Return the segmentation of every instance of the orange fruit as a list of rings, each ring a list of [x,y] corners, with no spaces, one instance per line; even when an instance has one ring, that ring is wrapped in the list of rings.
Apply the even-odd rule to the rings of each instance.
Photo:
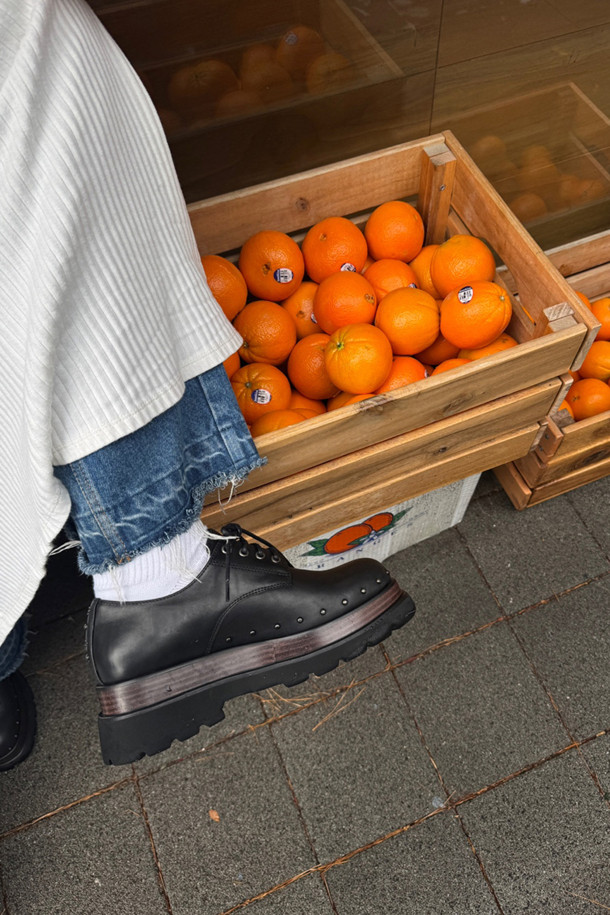
[[[264,363],[251,363],[240,368],[231,378],[231,384],[240,409],[247,423],[252,424],[263,414],[276,410],[288,409],[291,393],[290,384],[286,375],[274,366]]]
[[[575,290],[574,290],[576,294],[585,305],[591,310],[592,304],[590,300],[585,294],[579,291]]]
[[[325,52],[325,43],[323,38],[316,30],[301,24],[290,28],[280,39],[275,54],[277,62],[287,70],[295,80],[303,81],[308,67],[311,62]]]
[[[218,99],[215,109],[215,115],[218,117],[230,117],[246,115],[258,110],[263,106],[263,101],[259,94],[251,90],[239,89],[234,89],[225,93]]]
[[[403,261],[396,259],[384,258],[374,262],[365,270],[363,275],[373,286],[378,302],[388,293],[395,289],[419,285],[415,273],[411,267]]]
[[[223,361],[223,366],[224,366],[228,376],[230,380],[233,375],[241,366],[241,361],[238,353],[236,352]]]
[[[311,60],[307,67],[305,75],[305,81],[308,92],[313,94],[334,91],[345,88],[354,82],[358,76],[357,71],[348,58],[338,52],[330,51],[321,54]]]
[[[471,360],[464,358],[451,358],[440,363],[433,369],[432,375],[440,374],[463,365],[470,364]]]
[[[330,338],[328,334],[318,333],[304,338],[296,343],[289,356],[287,366],[287,374],[294,388],[306,397],[315,400],[325,400],[335,395],[339,389],[331,380],[326,369],[325,358],[325,351]]]
[[[601,380],[596,378],[584,378],[572,384],[566,396],[566,401],[572,409],[573,416],[576,421],[594,416],[610,410],[610,387]]]
[[[495,340],[506,328],[512,315],[512,307],[510,297],[507,291],[496,283],[485,281],[474,281],[470,285],[455,289],[446,296],[441,305],[440,320],[440,330],[446,339],[463,349],[472,349],[487,346]]]
[[[234,320],[233,325],[244,340],[238,354],[245,363],[266,362],[275,365],[281,364],[289,355],[296,342],[296,328],[290,315],[277,303],[258,299],[246,305]]]
[[[565,398],[561,403],[558,409],[558,413],[562,410],[566,410],[571,416],[574,420],[574,411],[572,407]]]
[[[248,291],[245,279],[237,267],[228,259],[218,255],[203,255],[201,260],[209,287],[214,297],[221,307],[227,318],[232,321],[245,305],[247,300]]]
[[[281,306],[290,314],[295,323],[298,339],[321,331],[313,316],[313,306],[315,293],[318,287],[317,283],[304,280],[293,294],[281,302]]]
[[[431,280],[443,298],[453,290],[479,280],[492,281],[495,275],[495,262],[492,252],[482,240],[474,236],[457,234],[453,236],[440,245],[432,257],[430,267]]]
[[[181,67],[171,77],[167,92],[172,107],[189,117],[196,116],[212,116],[218,99],[227,91],[239,88],[239,82],[236,75],[230,66],[221,60],[211,59]]]
[[[325,351],[325,361],[329,377],[339,390],[357,394],[371,393],[381,386],[389,374],[392,366],[392,348],[388,339],[380,329],[370,324],[358,323],[341,327],[332,334]]]
[[[375,394],[380,394],[403,387],[414,382],[421,380],[427,377],[427,371],[424,365],[417,359],[411,356],[395,356],[393,360],[390,372],[384,383],[375,391]]]
[[[428,293],[416,288],[401,288],[388,293],[379,304],[375,317],[375,325],[383,331],[390,341],[393,352],[397,355],[416,355],[435,342],[439,333],[439,311],[437,303]]]
[[[432,281],[430,271],[430,264],[435,252],[439,246],[438,244],[431,244],[423,247],[419,253],[409,264],[416,276],[416,285],[431,295],[436,299],[441,298],[439,293]]]
[[[238,73],[241,80],[243,72],[247,73],[251,70],[255,70],[264,64],[276,60],[276,52],[274,46],[269,43],[256,43],[245,48],[241,55]]]
[[[314,318],[323,332],[331,334],[340,327],[356,323],[372,323],[376,312],[377,301],[373,287],[362,274],[348,271],[340,271],[325,278],[319,285],[314,298]]]
[[[243,64],[240,71],[241,77],[241,88],[246,91],[256,93],[265,104],[273,104],[286,100],[295,94],[295,86],[289,72],[275,60],[261,60],[254,64]]]
[[[523,193],[512,199],[509,203],[510,208],[520,221],[525,222],[547,214],[547,206],[543,198],[534,192],[530,191]]]
[[[311,279],[318,283],[337,271],[361,272],[367,257],[368,250],[365,238],[361,230],[346,217],[334,216],[322,220],[310,228],[304,238],[301,246],[306,272]]]
[[[240,251],[238,266],[246,281],[249,290],[255,297],[277,302],[288,298],[301,284],[304,274],[304,263],[301,251],[296,242],[286,234],[275,230],[262,230],[247,239]]]
[[[393,200],[380,205],[370,214],[364,229],[364,234],[368,244],[369,252],[374,259],[391,258],[411,262],[421,251],[424,239],[424,226],[422,218],[418,211],[408,203],[400,200]]]
[[[329,412],[339,408],[371,398],[371,393],[361,394],[353,394],[349,392],[341,392],[329,400],[327,406]]]
[[[610,341],[610,298],[606,297],[593,302],[591,306],[591,310],[601,325],[596,337],[597,340]]]
[[[582,377],[579,371],[575,370],[570,370],[569,373],[575,382],[576,381],[581,380]]]
[[[281,410],[276,410],[266,413],[253,422],[251,426],[251,433],[253,437],[257,437],[263,434],[287,427],[303,421],[306,417],[299,412],[291,409],[285,409]]]
[[[497,338],[488,345],[478,348],[471,349],[464,348],[459,351],[458,356],[465,359],[474,360],[503,351],[518,345],[516,340],[507,333],[501,333]]]
[[[453,358],[458,355],[459,347],[447,341],[440,333],[435,341],[428,347],[418,353],[418,358],[422,363],[436,365],[447,359]]]
[[[583,379],[592,378],[599,379],[606,382],[610,377],[610,341],[600,340],[595,340],[591,346],[579,370]]]
[[[326,404],[322,401],[316,400],[306,397],[297,391],[292,391],[290,399],[289,408],[299,410],[307,410],[315,413],[316,414],[321,414],[327,411]]]

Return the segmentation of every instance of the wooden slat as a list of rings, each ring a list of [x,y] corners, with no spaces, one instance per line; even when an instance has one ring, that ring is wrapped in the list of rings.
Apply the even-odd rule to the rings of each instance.
[[[523,389],[525,378],[530,386],[550,380],[556,382],[557,374],[568,370],[578,346],[579,335],[577,330],[566,330],[476,361],[453,373],[442,373],[385,395],[381,395],[287,428],[261,436],[256,441],[259,451],[268,461],[267,465],[254,471],[243,485],[243,491],[274,481],[365,447],[431,424]]]
[[[537,336],[546,333],[547,323],[543,309],[564,302],[568,303],[574,312],[583,331],[583,341],[573,367],[580,365],[597,332],[597,323],[589,309],[584,306],[559,273],[549,262],[496,191],[492,189],[472,160],[453,136],[447,131],[446,143],[456,155],[457,166],[452,205],[473,234],[480,235],[488,241],[511,270],[523,305],[536,323],[534,332]]]
[[[494,468],[494,473],[513,505],[518,510],[522,510],[529,506],[532,495],[532,491],[525,481],[517,468],[513,462],[508,462]]]
[[[302,472],[291,475],[286,474],[276,482],[241,492],[222,512],[211,501],[210,509],[214,521],[226,513],[237,520],[240,512],[267,505],[268,514],[278,519],[286,512],[296,497],[300,503],[310,506],[334,500],[334,494],[338,487],[341,491],[358,490],[367,478],[391,478],[406,470],[426,467],[464,451],[476,444],[486,442],[498,432],[502,435],[518,432],[523,426],[535,423],[544,415],[554,398],[559,382],[555,380],[541,384],[402,435],[396,435],[388,441],[366,447],[337,459],[316,466],[308,465]]]
[[[418,209],[423,218],[426,229],[425,244],[439,244],[445,240],[456,166],[455,157],[444,142],[425,147],[422,154],[422,165],[418,203]]]
[[[200,253],[222,253],[241,246],[250,235],[264,228],[274,228],[288,233],[297,232],[330,215],[352,215],[390,199],[414,196],[418,193],[421,168],[420,152],[427,144],[444,139],[442,135],[393,147],[239,191],[191,204],[188,209]]]
[[[362,517],[363,505],[367,512],[376,512],[401,502],[511,460],[529,449],[539,427],[535,424],[506,436],[501,436],[431,466],[422,467],[410,472],[404,471],[394,478],[369,481],[358,490],[310,509],[295,495],[292,510],[287,514],[271,516],[266,505],[252,506],[250,510],[238,510],[234,515],[243,526],[271,539],[279,549],[286,549],[322,535],[327,532]],[[230,515],[204,510],[203,520],[212,527],[227,523]],[[342,491],[338,485],[336,492]]]
[[[587,295],[591,300],[596,299],[606,295],[610,292],[610,262],[599,265],[591,269],[567,277],[568,282],[572,288]],[[606,253],[610,258],[610,250]]]
[[[551,262],[559,271],[563,275],[567,277],[607,263],[610,259],[610,230],[589,237],[573,243],[546,250],[547,256]]]
[[[534,488],[531,493],[528,505],[534,505],[568,492],[587,484],[603,478],[610,474],[610,456],[604,459],[590,464],[573,471],[552,481]]]

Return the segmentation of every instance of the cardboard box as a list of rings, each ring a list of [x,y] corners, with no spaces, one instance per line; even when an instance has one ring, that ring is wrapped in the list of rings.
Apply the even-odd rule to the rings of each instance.
[[[521,345],[387,394],[371,398],[257,439],[259,449],[269,462],[253,472],[228,505],[220,506],[215,498],[204,508],[204,520],[215,529],[232,520],[273,540],[280,549],[292,547],[361,518],[364,505],[368,515],[522,456],[535,447],[544,418],[564,398],[564,373],[580,364],[598,328],[593,316],[516,219],[450,131],[191,205],[188,210],[201,253],[235,253],[250,235],[264,228],[280,229],[300,238],[309,226],[328,215],[347,215],[362,224],[372,208],[389,199],[415,199],[427,225],[427,242],[442,241],[445,236],[464,230],[485,238],[510,270],[516,293],[510,331]]]
[[[496,475],[516,508],[523,509],[572,490],[610,474],[610,411],[575,423],[565,411],[554,411],[547,417],[542,435],[532,453],[494,469]],[[549,258],[566,277],[571,286],[593,300],[610,295],[610,232],[606,232],[571,245],[561,247],[547,252]]]
[[[480,473],[400,503],[373,515],[364,515],[351,525],[331,531],[319,537],[287,550],[285,554],[294,566],[301,569],[320,570],[330,568],[361,557],[373,558],[382,561],[389,556],[448,529],[459,523],[463,518],[480,478]]]

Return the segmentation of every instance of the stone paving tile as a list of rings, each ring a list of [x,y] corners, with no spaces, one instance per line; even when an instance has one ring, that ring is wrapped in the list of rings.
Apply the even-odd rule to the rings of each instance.
[[[593,769],[599,781],[606,800],[610,803],[610,734],[607,734],[583,746],[581,751],[588,763]]]
[[[572,505],[587,528],[598,542],[608,558],[610,558],[610,526],[608,519],[610,500],[610,475],[600,480],[579,488],[570,493],[567,498]]]
[[[332,907],[319,875],[315,874],[299,880],[285,888],[249,905],[243,910],[243,915],[288,915],[333,915]]]
[[[528,654],[559,707],[566,723],[576,737],[583,738],[610,727],[610,677],[608,668],[610,656],[610,576],[583,588],[576,589],[543,607],[532,610],[515,619],[512,623]]]
[[[215,915],[274,886],[311,867],[315,862],[268,728],[264,727],[211,750],[202,756],[182,762],[140,780],[140,786],[174,915]]]
[[[451,529],[387,558],[386,564],[401,585],[412,597],[416,606],[415,616],[406,626],[394,633],[384,644],[392,662],[409,657],[447,638],[467,632],[501,616],[502,612],[482,578],[465,544],[455,529]]]
[[[74,807],[0,842],[3,879],[10,915],[126,915],[165,915],[167,910],[160,890],[149,839],[133,785],[127,785]]]
[[[367,850],[328,872],[327,880],[338,915],[451,915],[499,915],[496,904],[460,826],[451,814],[442,813],[398,836]]]
[[[502,487],[494,473],[490,470],[482,473],[473,496],[473,499],[503,490]]]
[[[29,638],[28,653],[21,669],[22,673],[27,676],[39,671],[44,670],[76,655],[85,655],[85,631],[86,609],[43,626],[31,633]]]
[[[478,852],[505,915],[548,913],[559,915],[590,915],[603,909],[578,897],[594,900],[606,907],[610,906],[610,818],[608,809],[576,751],[571,751],[461,806],[460,813],[468,833]]]
[[[35,746],[31,755],[15,769],[2,774],[2,802],[0,806],[0,833],[24,823],[131,775],[131,766],[109,767],[102,763],[97,727],[98,703],[84,657],[79,657],[30,678],[38,712],[38,732]]]
[[[506,623],[499,624],[397,669],[396,674],[448,790],[462,796],[494,782],[568,744],[568,737]]]
[[[312,839],[322,862],[331,860],[423,815],[431,809],[441,788],[391,674],[387,673],[330,701],[304,710],[272,727],[290,779]]]
[[[512,613],[606,572],[610,567],[608,561],[590,533],[575,513],[571,502],[564,496],[536,505],[522,512],[517,512],[503,492],[472,502],[459,528],[484,575],[507,613]]]

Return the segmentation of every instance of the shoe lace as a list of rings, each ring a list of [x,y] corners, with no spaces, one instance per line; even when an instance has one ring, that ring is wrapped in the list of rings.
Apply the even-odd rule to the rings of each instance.
[[[285,559],[283,553],[262,537],[247,530],[235,523],[229,523],[221,528],[220,533],[208,530],[207,535],[212,539],[225,541],[225,545],[220,549],[225,555],[225,590],[226,600],[230,601],[230,583],[231,561],[234,548],[238,548],[239,555],[243,557],[248,555],[251,547],[256,546],[255,557],[263,561],[269,554],[272,562],[278,563]],[[255,544],[250,543],[246,537],[256,542]]]

